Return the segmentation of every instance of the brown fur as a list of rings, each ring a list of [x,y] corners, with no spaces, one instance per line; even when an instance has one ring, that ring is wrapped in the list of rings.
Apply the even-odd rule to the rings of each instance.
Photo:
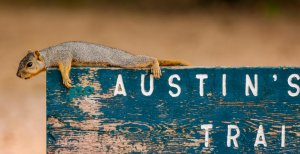
[[[191,65],[185,62],[174,60],[158,60],[160,66],[189,66]]]

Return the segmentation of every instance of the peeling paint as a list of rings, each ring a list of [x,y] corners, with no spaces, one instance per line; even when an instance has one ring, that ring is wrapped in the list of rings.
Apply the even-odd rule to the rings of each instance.
[[[98,132],[90,132],[86,133],[83,133],[78,136],[76,133],[71,133],[64,135],[63,134],[57,142],[57,144],[58,144],[65,148],[56,149],[55,152],[56,153],[58,152],[63,154],[74,153],[79,153],[77,154],[85,153],[89,152],[87,153],[93,154],[105,152],[106,153],[120,153],[139,152],[143,152],[143,153],[147,152],[145,143],[137,142],[132,144],[132,142],[121,135],[115,136],[111,136],[106,134],[100,135],[98,135]]]
[[[85,97],[81,100],[82,99],[76,99],[72,101],[73,105],[77,107],[85,113],[86,113],[92,116],[100,115],[104,114],[100,112],[100,110],[103,105],[101,102],[98,102],[87,97]]]
[[[66,120],[63,122],[68,122],[70,125],[71,126],[75,128],[77,128],[81,130],[91,130],[95,131],[99,130],[101,120],[93,119],[89,120],[86,120],[78,122],[79,121],[70,120]]]
[[[56,118],[50,117],[51,118],[47,118],[47,123],[52,125],[53,128],[58,128],[66,126],[65,125],[65,124],[61,122]]]

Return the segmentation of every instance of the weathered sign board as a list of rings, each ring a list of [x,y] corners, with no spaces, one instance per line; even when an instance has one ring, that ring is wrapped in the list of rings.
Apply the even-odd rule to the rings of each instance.
[[[72,69],[70,76],[73,82],[73,88],[67,89],[62,85],[59,70],[52,68],[47,70],[47,153],[158,153],[263,153],[300,153],[300,68],[202,68],[198,67],[166,68],[162,69],[163,76],[159,79],[153,79],[146,70],[136,70],[130,69],[77,67]]]

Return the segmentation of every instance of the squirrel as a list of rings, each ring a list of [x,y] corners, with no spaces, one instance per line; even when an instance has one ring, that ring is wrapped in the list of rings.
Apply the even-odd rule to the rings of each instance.
[[[142,55],[135,55],[123,50],[102,45],[98,44],[79,41],[71,41],[62,43],[43,49],[39,51],[28,51],[27,55],[20,61],[17,73],[15,74],[19,77],[25,79],[29,79],[34,76],[45,70],[49,67],[58,67],[61,73],[63,83],[67,88],[71,88],[72,82],[69,77],[71,66],[95,66],[110,67],[133,68],[142,68],[151,67],[151,72],[154,78],[158,78],[162,75],[161,71],[160,66],[187,66],[188,64],[179,61],[165,60],[157,60],[156,58]]]

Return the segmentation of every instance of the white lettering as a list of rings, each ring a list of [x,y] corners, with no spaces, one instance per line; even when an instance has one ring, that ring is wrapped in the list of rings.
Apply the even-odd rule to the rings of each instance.
[[[179,85],[174,83],[173,84],[173,79],[176,78],[179,82],[181,80],[180,76],[177,74],[173,74],[175,75],[171,75],[168,80],[170,86],[177,89],[177,92],[175,93],[170,90],[169,91],[170,96],[174,97],[178,97],[180,95],[181,91],[181,89]]]
[[[213,125],[211,124],[203,124],[205,125],[201,125],[201,129],[204,129],[205,131],[205,147],[208,147],[209,145],[209,129],[212,129]]]
[[[258,76],[256,73],[254,76],[254,86],[251,80],[249,75],[247,73],[246,75],[246,87],[245,85],[246,96],[247,96],[251,95],[249,93],[249,89],[251,90],[254,96],[257,96],[258,94]]]
[[[256,139],[254,146],[257,147],[258,145],[259,144],[263,144],[266,148],[267,146],[267,144],[265,138],[263,127],[264,126],[260,125],[259,126],[257,134]]]
[[[294,97],[298,96],[300,92],[300,88],[299,85],[296,84],[292,82],[292,79],[295,78],[298,80],[300,80],[300,76],[297,74],[293,74],[289,76],[288,81],[289,86],[294,88],[297,90],[294,92],[293,93],[290,89],[288,92],[289,95],[293,97]]]
[[[204,80],[205,79],[209,78],[208,77],[208,75],[206,74],[198,74],[197,73],[196,78],[200,80],[199,88],[199,92],[200,96],[203,96],[204,94],[204,83],[205,85]]]
[[[226,74],[223,74],[222,77],[222,95],[225,96],[227,95],[226,86]]]
[[[123,81],[122,75],[120,74],[119,73],[117,80],[117,81],[114,92],[114,96],[119,95],[127,96],[125,95],[127,95],[126,92]]]
[[[238,147],[238,144],[237,139],[240,135],[240,128],[239,130],[238,126],[234,125],[228,125],[227,141],[227,147],[231,147],[231,139],[233,142],[235,147]],[[236,133],[233,137],[231,133],[232,133],[232,129],[235,129],[236,131]]]
[[[150,88],[148,92],[145,90],[145,76],[147,75],[142,74],[141,79],[141,91],[144,96],[150,96],[153,92],[154,88],[153,84],[154,85],[153,79],[153,75],[150,75]]]
[[[285,147],[285,125],[282,125],[282,129],[281,140],[281,147]]]

